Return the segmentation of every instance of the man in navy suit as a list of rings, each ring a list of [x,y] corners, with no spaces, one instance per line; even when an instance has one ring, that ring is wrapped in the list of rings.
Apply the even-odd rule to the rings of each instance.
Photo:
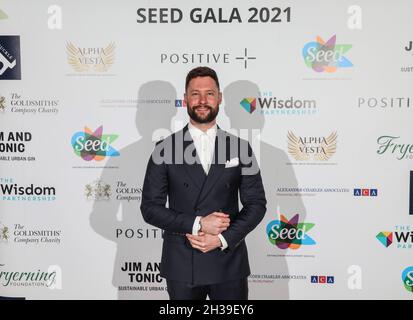
[[[248,299],[248,277],[250,273],[245,237],[260,223],[266,213],[266,199],[258,164],[249,143],[220,129],[216,123],[216,118],[222,98],[218,78],[215,71],[207,67],[197,67],[187,74],[185,88],[185,100],[190,121],[183,129],[169,136],[157,143],[148,163],[142,194],[141,212],[146,222],[164,230],[164,237],[161,264],[161,276],[166,278],[170,299],[204,299],[208,296],[212,300],[232,299],[243,300]],[[239,199],[243,208],[239,210]]]

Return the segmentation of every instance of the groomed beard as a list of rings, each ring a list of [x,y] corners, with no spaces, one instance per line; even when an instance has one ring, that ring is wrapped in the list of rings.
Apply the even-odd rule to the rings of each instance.
[[[215,119],[219,111],[219,107],[218,105],[216,109],[214,109],[210,106],[207,105],[203,106],[209,109],[207,116],[203,118],[199,117],[197,113],[196,114],[196,109],[202,106],[197,105],[199,106],[190,107],[188,104],[187,109],[188,114],[193,121],[203,124],[211,122]]]

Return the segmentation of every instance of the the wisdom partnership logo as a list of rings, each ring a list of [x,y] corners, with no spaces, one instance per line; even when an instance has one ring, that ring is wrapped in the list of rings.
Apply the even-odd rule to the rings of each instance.
[[[281,249],[297,249],[304,245],[314,245],[317,243],[306,233],[314,227],[314,223],[299,222],[299,214],[294,215],[289,221],[285,216],[281,214],[280,216],[280,220],[274,220],[270,222],[267,226],[266,231],[270,243],[276,246]]]
[[[317,113],[317,104],[315,100],[301,99],[297,99],[293,97],[290,97],[286,99],[279,98],[274,96],[270,93],[266,93],[259,97],[247,97],[243,98],[240,102],[240,106],[247,112],[251,114],[259,107],[262,115],[311,115]]]
[[[305,63],[307,67],[311,68],[316,72],[320,73],[324,72],[331,73],[336,72],[340,68],[346,68],[353,67],[353,64],[343,55],[346,53],[352,48],[352,44],[336,44],[336,35],[333,35],[329,40],[325,41],[319,36],[316,37],[316,41],[312,41],[307,43],[302,50],[302,54]]]
[[[72,136],[71,143],[74,151],[76,155],[80,157],[86,161],[101,161],[107,157],[111,157],[118,156],[121,154],[110,145],[118,138],[118,134],[103,134],[103,126],[99,126],[94,132],[87,127],[82,131],[77,132]]]
[[[409,226],[401,225],[396,225],[394,231],[382,231],[377,234],[376,238],[384,247],[388,248],[394,243],[396,243],[392,246],[398,249],[413,249],[413,232]]]

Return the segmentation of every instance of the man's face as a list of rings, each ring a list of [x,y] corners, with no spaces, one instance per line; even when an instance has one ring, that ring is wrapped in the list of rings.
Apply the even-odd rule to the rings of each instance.
[[[192,120],[198,123],[208,123],[214,121],[219,111],[219,105],[222,99],[222,95],[215,82],[211,77],[207,76],[208,77],[197,77],[192,79],[189,83],[184,97],[186,101],[188,114]]]

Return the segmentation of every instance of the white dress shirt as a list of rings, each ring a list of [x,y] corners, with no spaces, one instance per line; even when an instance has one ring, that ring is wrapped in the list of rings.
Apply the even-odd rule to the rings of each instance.
[[[210,128],[205,132],[197,128],[189,122],[188,129],[192,138],[193,139],[197,154],[200,160],[205,173],[207,176],[209,171],[214,153],[217,128],[216,124]],[[193,225],[192,234],[197,235],[199,229],[201,216],[197,216],[195,220]],[[227,249],[228,245],[224,237],[220,233],[218,236],[220,240],[222,245],[221,250]]]
[[[200,160],[205,173],[208,174],[214,152],[217,128],[216,124],[205,132],[197,128],[189,122],[188,127],[189,131],[194,142],[197,154]]]

